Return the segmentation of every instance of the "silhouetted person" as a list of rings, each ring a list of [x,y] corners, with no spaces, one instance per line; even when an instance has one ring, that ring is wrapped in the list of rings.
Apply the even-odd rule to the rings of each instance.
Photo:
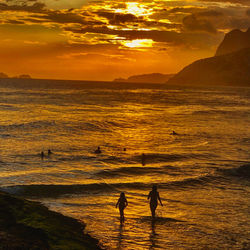
[[[128,149],[124,148],[123,147],[123,151],[126,151]]]
[[[163,205],[160,198],[159,193],[157,190],[157,186],[155,185],[153,185],[152,189],[149,194],[148,197],[149,200],[150,198],[150,206],[152,217],[153,218],[155,218],[155,211],[157,207],[158,203],[158,199],[162,207]]]
[[[44,157],[44,152],[42,150],[41,154],[41,158],[43,161]]]
[[[52,152],[49,148],[48,152],[48,156],[49,156],[53,153]]]
[[[98,147],[95,151],[96,154],[100,154],[101,152],[101,150],[99,146]]]
[[[141,162],[143,166],[146,164],[146,155],[143,153],[142,155]]]
[[[120,217],[120,221],[121,223],[124,222],[124,209],[127,207],[128,203],[124,193],[123,191],[120,195],[120,197],[117,202],[116,207],[116,209],[119,204]]]

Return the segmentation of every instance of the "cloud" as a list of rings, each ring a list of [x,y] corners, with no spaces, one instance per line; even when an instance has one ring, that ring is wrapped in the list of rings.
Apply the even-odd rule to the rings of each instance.
[[[44,3],[36,2],[31,5],[29,5],[25,3],[20,5],[20,4],[9,5],[4,3],[0,3],[0,10],[3,11],[21,11],[37,13],[43,12],[45,8],[46,7]],[[34,2],[33,0],[32,2]]]
[[[75,29],[70,27],[66,27],[65,30],[74,33],[78,33],[82,35],[88,34],[92,34],[92,35],[97,37],[104,34],[108,35],[112,35],[116,37],[115,39],[107,39],[108,43],[121,44],[125,40],[150,39],[157,43],[162,43],[162,47],[171,46],[181,46],[191,48],[204,48],[208,49],[217,44],[219,39],[221,35],[216,36],[212,35],[212,37],[209,33],[205,34],[203,33],[199,34],[197,33],[195,34],[182,32],[182,33],[177,32],[173,31],[147,30],[129,30],[111,29],[105,26],[100,27],[88,27],[81,29]]]
[[[203,15],[202,16],[201,13],[198,15],[193,14],[185,17],[184,16],[183,21],[184,29],[191,31],[202,31],[210,33],[216,33],[217,31],[212,22],[207,19],[206,18],[206,17],[210,17],[211,14],[212,16],[216,13],[206,13]]]
[[[134,22],[138,22],[143,19],[142,17],[138,17],[134,15],[129,13],[127,14],[120,13],[106,12],[102,11],[104,12],[96,12],[96,13],[98,16],[106,18],[110,24],[115,25],[127,23]]]
[[[36,16],[34,15],[30,17],[36,17],[44,19],[44,21],[46,21],[64,24],[69,23],[75,23],[85,25],[100,25],[104,23],[98,20],[88,20],[85,13],[85,17],[80,14],[75,13],[68,11],[47,11],[41,16]]]
[[[250,4],[249,0],[200,0],[198,1],[207,2],[222,3],[228,3],[237,4],[241,4],[246,6],[250,6]]]

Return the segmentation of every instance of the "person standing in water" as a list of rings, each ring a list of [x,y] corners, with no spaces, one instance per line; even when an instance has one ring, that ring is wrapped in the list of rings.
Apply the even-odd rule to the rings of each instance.
[[[157,207],[158,203],[158,199],[162,207],[163,205],[161,199],[159,195],[159,192],[157,190],[157,186],[155,185],[153,185],[152,189],[149,194],[148,197],[149,200],[150,198],[150,206],[152,217],[153,218],[155,218],[155,211]]]
[[[41,155],[41,159],[43,160],[45,155],[44,154],[43,150],[40,155]]]
[[[143,167],[144,166],[146,165],[146,155],[143,153],[141,157],[141,161]]]
[[[127,207],[128,203],[124,193],[123,191],[120,195],[120,197],[117,202],[116,207],[116,209],[119,204],[120,217],[120,221],[121,223],[124,222],[125,218],[124,217],[124,209]]]

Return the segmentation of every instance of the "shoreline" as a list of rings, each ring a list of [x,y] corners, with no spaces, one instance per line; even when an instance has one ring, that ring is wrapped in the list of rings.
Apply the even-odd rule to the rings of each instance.
[[[52,249],[72,249],[76,250],[93,249],[102,249],[98,240],[83,232],[86,226],[83,222],[81,222],[75,219],[50,210],[39,202],[30,201],[16,197],[7,193],[0,191],[0,241],[1,249],[39,249],[43,250]]]

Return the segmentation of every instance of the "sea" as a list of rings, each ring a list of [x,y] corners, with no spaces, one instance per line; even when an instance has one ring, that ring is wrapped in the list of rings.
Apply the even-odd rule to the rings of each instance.
[[[79,220],[86,223],[86,232],[99,240],[102,247],[106,249],[250,249],[250,87],[200,86],[169,86],[165,84],[154,84],[65,81],[25,79],[0,79],[0,189],[15,195],[40,202],[50,209]],[[147,194],[156,183],[163,206],[157,206],[156,219],[152,221]],[[128,203],[125,212],[125,222],[120,224],[119,211],[115,206],[121,192],[125,193]],[[98,146],[101,150],[100,154],[94,153]],[[142,164],[142,154],[145,154],[145,164]],[[43,150],[44,158],[40,157]],[[48,156],[48,150],[53,152]]]

